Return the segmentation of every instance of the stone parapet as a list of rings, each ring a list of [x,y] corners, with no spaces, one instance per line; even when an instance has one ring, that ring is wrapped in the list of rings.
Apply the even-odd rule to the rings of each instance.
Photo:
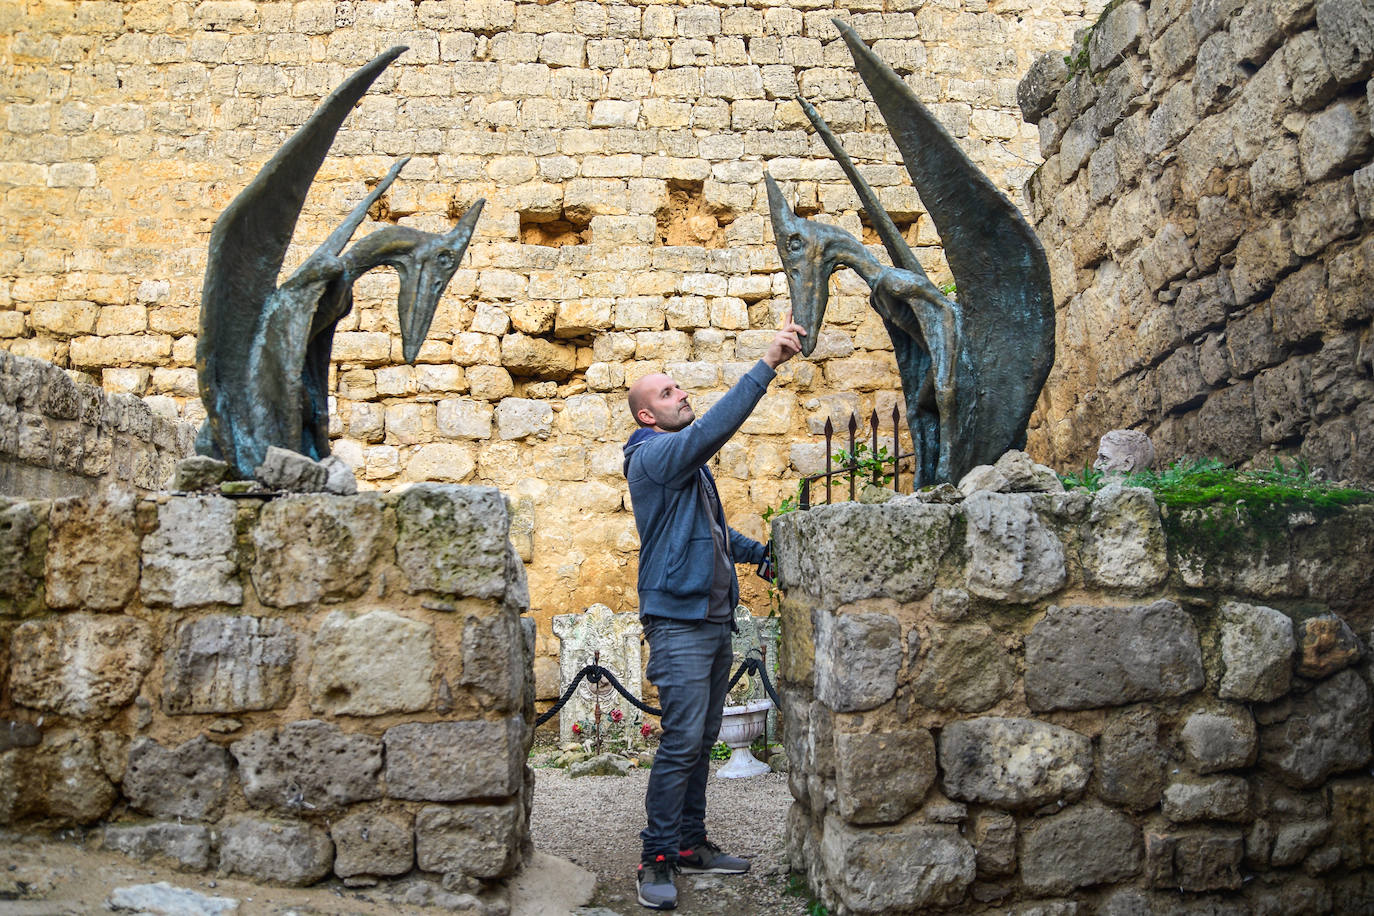
[[[1248,523],[1233,505],[1210,514],[1158,512],[1151,491],[1112,485],[1098,492],[976,493],[950,506],[900,496],[880,505],[842,504],[785,514],[772,525],[782,600],[781,693],[793,805],[787,823],[790,862],[833,914],[1037,912],[1368,912],[1374,885],[1374,779],[1369,770],[1374,713],[1365,648],[1374,637],[1374,505],[1323,513],[1291,512],[1271,526]]]
[[[193,453],[196,429],[192,424],[157,413],[144,399],[128,394],[108,393],[93,385],[74,380],[69,373],[44,360],[15,355],[0,348],[0,495],[24,498],[51,498],[90,493],[106,482],[151,492],[167,482],[177,461]]]
[[[1161,461],[1212,455],[1233,463],[1296,456],[1338,478],[1374,482],[1374,380],[1371,376],[1374,258],[1374,14],[1362,0],[1137,3],[1129,0],[1110,9],[1074,46],[1042,56],[1022,82],[1018,96],[1025,119],[1039,126],[1042,163],[1025,188],[1032,219],[1049,252],[1058,312],[1056,361],[1028,436],[1036,458],[1062,468],[1083,466],[1103,431],[1130,426],[1150,433]]]
[[[272,882],[310,884],[328,875],[367,882],[418,872],[471,897],[472,912],[504,912],[504,881],[526,857],[531,776],[525,765],[533,725],[533,631],[523,567],[509,543],[508,506],[494,488],[418,484],[399,495],[293,496],[268,501],[207,496],[108,494],[51,501],[0,501],[0,815],[0,825],[20,829],[79,825],[95,828],[109,848]]]

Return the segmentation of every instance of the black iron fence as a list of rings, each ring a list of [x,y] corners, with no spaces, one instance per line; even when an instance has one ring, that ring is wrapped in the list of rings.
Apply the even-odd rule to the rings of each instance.
[[[849,500],[856,500],[859,479],[867,477],[872,485],[881,487],[890,481],[894,492],[901,492],[902,462],[911,459],[911,477],[914,483],[916,452],[901,452],[901,416],[899,407],[894,405],[891,417],[891,453],[880,442],[880,425],[878,412],[874,408],[869,419],[869,433],[862,442],[858,437],[859,422],[856,414],[851,414],[848,423],[848,447],[840,452],[838,465],[834,448],[835,429],[831,419],[827,418],[824,428],[826,459],[825,472],[805,477],[800,481],[798,509],[807,510],[812,506],[812,483],[825,481],[825,504],[833,503],[833,488],[842,482],[836,478],[848,478]]]

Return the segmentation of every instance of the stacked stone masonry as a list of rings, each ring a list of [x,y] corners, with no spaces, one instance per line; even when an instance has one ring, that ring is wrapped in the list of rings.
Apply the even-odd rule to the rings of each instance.
[[[1113,485],[1099,492],[975,493],[952,506],[900,497],[881,505],[844,504],[788,514],[773,524],[783,585],[781,681],[793,805],[788,818],[789,859],[832,913],[1105,914],[1364,914],[1374,910],[1374,783],[1371,773],[1371,669],[1365,648],[1374,636],[1374,505],[1321,517],[1298,511],[1273,526],[1234,523],[1235,507],[1160,518],[1150,491]]]
[[[427,480],[497,486],[515,502],[514,536],[536,596],[542,696],[557,691],[551,616],[602,602],[617,611],[634,610],[635,534],[620,472],[620,447],[630,430],[625,386],[644,374],[667,369],[706,406],[760,355],[788,302],[769,226],[762,177],[766,167],[802,211],[865,234],[853,189],[808,126],[795,96],[815,102],[937,279],[948,280],[935,232],[829,18],[842,16],[908,79],[976,160],[1014,200],[1038,160],[1036,131],[1019,118],[1017,81],[1046,49],[1068,47],[1075,30],[1097,16],[1106,0],[988,3],[983,0],[845,0],[841,2],[515,2],[511,0],[116,2],[29,0],[0,6],[0,348],[88,374],[108,390],[169,399],[190,423],[201,419],[193,365],[205,253],[212,220],[343,75],[392,44],[410,46],[349,117],[313,187],[286,263],[292,270],[401,155],[414,157],[358,236],[389,222],[439,231],[479,196],[488,201],[466,260],[452,280],[416,366],[402,365],[393,273],[368,274],[334,342],[334,449],[370,488]],[[820,426],[901,401],[891,346],[856,276],[835,278],[825,331],[812,361],[794,361],[715,468],[732,521],[748,534],[763,535],[760,513],[821,462]],[[748,582],[745,601],[761,612],[767,596]]]
[[[534,643],[523,570],[508,541],[509,517],[505,499],[492,488],[419,484],[399,495],[305,496],[235,501],[218,495],[137,497],[127,492],[49,501],[0,500],[0,823],[13,829],[89,826],[109,848],[195,870],[215,869],[264,881],[303,886],[331,875],[352,882],[400,881],[417,900],[442,898],[465,913],[506,912],[505,881],[526,859],[532,774],[524,764],[532,740]]]
[[[1163,0],[1117,3],[1076,45],[1038,60],[1020,87],[1022,111],[1040,130],[1043,162],[1026,189],[1034,223],[1050,254],[1058,311],[1058,356],[1030,434],[1031,448],[1041,459],[1061,467],[1080,465],[1103,430],[1136,426],[1152,435],[1160,458],[1215,456],[1234,461],[1299,457],[1337,477],[1374,481],[1374,112],[1374,9],[1362,0]]]
[[[176,419],[175,408],[168,415],[155,412],[169,405],[127,394],[108,394],[96,386],[75,381],[68,373],[43,360],[19,356],[0,349],[0,496],[55,497],[95,491],[104,482],[116,482],[145,491],[161,488],[170,477],[177,461],[193,452],[195,428]]]

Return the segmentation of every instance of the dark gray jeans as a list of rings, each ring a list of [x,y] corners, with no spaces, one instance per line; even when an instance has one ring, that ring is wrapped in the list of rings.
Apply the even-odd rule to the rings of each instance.
[[[706,788],[709,777],[710,751],[718,736],[732,659],[730,622],[682,621],[646,615],[643,620],[650,653],[646,676],[659,689],[662,735],[652,768],[645,799],[647,826],[641,833],[644,859],[663,854],[673,859],[679,851],[690,848],[706,837],[705,818]]]

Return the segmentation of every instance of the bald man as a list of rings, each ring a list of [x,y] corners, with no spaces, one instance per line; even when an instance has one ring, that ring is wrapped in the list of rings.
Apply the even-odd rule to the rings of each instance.
[[[792,322],[790,310],[764,355],[707,413],[697,420],[686,393],[667,374],[642,377],[629,390],[629,406],[638,426],[624,448],[624,465],[641,545],[638,578],[639,609],[650,651],[647,677],[659,689],[662,735],[646,793],[647,827],[641,832],[642,857],[637,876],[638,902],[651,909],[673,909],[677,903],[675,872],[737,874],[748,871],[749,862],[726,854],[706,838],[705,805],[711,747],[718,735],[732,658],[733,611],[740,595],[735,563],[763,564],[767,557],[766,546],[729,528],[707,463],[747,419],[775,376],[777,367],[799,352],[803,327]]]

